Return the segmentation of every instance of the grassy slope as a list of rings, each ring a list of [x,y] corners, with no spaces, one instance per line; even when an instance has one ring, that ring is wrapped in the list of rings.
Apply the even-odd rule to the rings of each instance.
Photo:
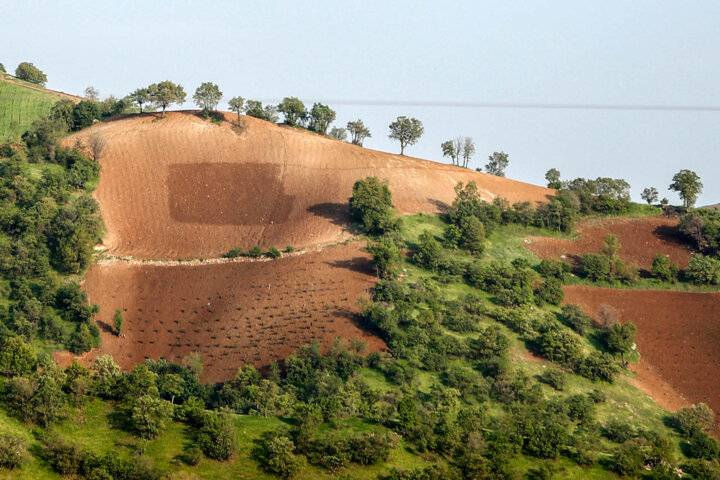
[[[0,144],[10,142],[15,143],[19,142],[21,136],[31,125],[34,121],[48,115],[52,107],[61,97],[54,93],[34,89],[23,86],[22,80],[6,81],[4,75],[0,73]]]
[[[107,402],[93,400],[83,408],[70,413],[67,419],[55,428],[59,431],[98,453],[116,450],[126,457],[136,454],[139,448],[159,467],[167,471],[189,473],[200,479],[263,478],[271,479],[278,478],[262,471],[252,452],[263,433],[274,429],[283,423],[283,419],[236,415],[235,422],[239,447],[237,456],[229,462],[221,463],[204,458],[197,467],[189,467],[178,459],[184,447],[192,442],[193,432],[183,424],[173,423],[155,440],[144,442],[122,427],[124,415]],[[601,423],[612,418],[627,421],[640,428],[666,433],[676,446],[679,455],[680,438],[665,426],[664,421],[668,414],[649,397],[630,385],[624,376],[614,384],[594,383],[577,375],[567,374],[565,391],[557,392],[546,385],[542,386],[546,398],[562,397],[578,393],[587,393],[599,388],[606,392],[608,401],[597,406],[596,417]],[[544,233],[538,230],[509,226],[499,228],[491,235],[484,258],[499,258],[508,261],[521,255],[535,265],[540,261],[522,245],[526,235]],[[352,464],[345,472],[354,479],[373,479],[392,468],[411,469],[439,460],[434,454],[415,455],[411,445],[402,442],[392,453],[387,464],[367,467]],[[531,378],[540,375],[550,364],[529,354],[523,341],[512,331],[500,325],[512,343],[510,353],[515,367],[524,370]],[[588,468],[579,466],[563,456],[559,461],[548,461],[555,469],[554,479],[601,479],[618,477],[598,466]],[[439,236],[444,225],[438,217],[423,214],[403,218],[403,237],[413,243],[422,231],[428,230]],[[60,479],[43,461],[34,458],[22,470],[11,473],[0,470],[0,479]],[[0,409],[0,432],[10,431],[23,434],[37,447],[36,430],[32,430]],[[359,432],[383,429],[359,418],[339,421],[323,428],[336,428],[344,432]],[[364,367],[359,373],[372,387],[384,390],[398,388],[377,371]],[[487,299],[488,295],[463,283],[457,282],[442,287],[445,295],[452,297],[472,292]],[[513,459],[513,466],[519,474],[524,474],[544,461],[519,455]],[[312,466],[305,466],[297,479],[336,478],[331,472]],[[438,380],[438,374],[422,371],[415,388],[428,394],[431,385]],[[433,275],[407,261],[403,265],[409,282]],[[600,445],[601,458],[611,453],[616,446],[603,438]],[[492,415],[503,414],[502,405],[490,400],[488,407]],[[586,348],[591,349],[591,340],[585,337]],[[466,366],[472,367],[468,362],[458,361]]]

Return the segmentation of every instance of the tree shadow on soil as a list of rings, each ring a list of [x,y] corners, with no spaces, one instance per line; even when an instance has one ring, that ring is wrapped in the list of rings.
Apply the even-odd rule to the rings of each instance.
[[[426,198],[427,202],[431,204],[441,213],[447,213],[449,206],[448,204],[439,200],[430,198]]]
[[[656,227],[653,231],[653,235],[663,241],[667,243],[675,244],[682,247],[687,248],[687,247],[683,240],[683,236],[679,229],[678,225],[661,225]]]
[[[344,203],[318,203],[307,208],[308,212],[312,213],[316,216],[322,217],[330,220],[332,224],[348,228],[350,228],[351,219],[348,205]]]
[[[344,260],[339,260],[328,262],[324,262],[328,265],[337,268],[346,269],[355,272],[362,273],[370,275],[374,275],[374,270],[369,259],[362,257],[353,257],[355,258]]]
[[[105,322],[100,320],[97,320],[96,322],[99,328],[103,331],[109,333],[114,333],[114,329],[112,326]]]

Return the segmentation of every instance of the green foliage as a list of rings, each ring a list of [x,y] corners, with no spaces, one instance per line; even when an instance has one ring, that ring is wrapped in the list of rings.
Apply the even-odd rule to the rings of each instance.
[[[545,179],[547,180],[548,184],[547,183],[548,188],[558,189],[562,187],[562,182],[560,181],[561,177],[560,171],[554,168],[549,169],[545,175]]]
[[[664,254],[657,254],[653,259],[651,270],[652,275],[662,281],[671,282],[677,281],[679,271],[679,267],[676,262],[672,262],[668,256]]]
[[[566,383],[566,378],[565,374],[561,370],[553,368],[548,368],[541,374],[540,380],[553,388],[558,391],[564,390]]]
[[[564,298],[564,292],[562,288],[562,283],[558,278],[550,277],[543,283],[538,293],[539,297],[543,300],[551,304],[557,305],[561,304]]]
[[[206,112],[213,111],[215,110],[223,95],[218,86],[211,82],[203,82],[196,90],[193,96],[194,101],[196,105]]]
[[[673,176],[672,182],[668,188],[677,192],[683,201],[683,205],[685,208],[689,208],[693,207],[697,199],[698,195],[702,192],[703,186],[699,176],[691,170],[685,169],[681,170]]]
[[[573,366],[579,359],[582,352],[582,346],[579,338],[573,333],[565,329],[555,328],[551,328],[539,336],[537,342],[538,349],[541,355],[553,362],[568,366]]]
[[[488,162],[485,166],[485,172],[489,174],[501,177],[505,177],[505,170],[509,163],[509,157],[507,153],[501,152],[495,152],[488,157]]]
[[[239,257],[243,255],[243,248],[238,246],[231,249],[226,253],[222,255],[225,258],[235,258]]]
[[[573,304],[565,304],[561,310],[561,320],[580,335],[584,335],[591,328],[592,324],[590,317],[585,314],[580,306]]]
[[[287,479],[293,478],[299,471],[301,464],[300,460],[294,455],[295,445],[289,437],[279,434],[270,435],[265,439],[262,446],[263,454],[262,462],[267,470],[278,475],[282,478]]]
[[[563,281],[569,272],[571,272],[571,266],[565,261],[555,258],[551,259],[544,259],[540,261],[538,272],[545,277],[553,277]]]
[[[173,104],[181,104],[185,102],[186,94],[183,87],[168,80],[157,83],[151,84],[148,88],[149,97],[152,102],[161,107],[163,116],[167,107]]]
[[[717,441],[703,432],[696,432],[690,439],[687,445],[687,457],[709,460],[716,460],[720,452]]]
[[[630,185],[625,180],[599,177],[593,180],[580,178],[563,183],[563,188],[569,201],[577,204],[577,208],[581,214],[590,214],[594,213],[607,214],[620,214],[628,212],[630,205]]]
[[[382,182],[376,177],[367,177],[355,182],[349,204],[350,212],[355,220],[361,224],[364,231],[369,234],[374,235],[380,235],[396,228],[396,224],[392,219],[392,197],[387,182]]]
[[[396,277],[398,273],[397,269],[400,259],[400,250],[394,239],[387,235],[380,237],[376,242],[368,241],[367,252],[372,255],[372,262],[376,270],[378,278],[385,279],[391,279]]]
[[[679,227],[681,232],[690,239],[695,246],[703,253],[707,255],[716,255],[720,250],[720,210],[710,209],[698,209],[685,214],[681,219]]]
[[[281,257],[281,253],[276,247],[272,246],[268,248],[267,255],[269,258],[273,258],[273,259]]]
[[[577,372],[581,375],[589,379],[596,381],[604,381],[612,383],[619,372],[620,368],[612,357],[608,353],[593,352],[583,359],[577,367]]]
[[[222,414],[206,414],[203,418],[203,422],[198,435],[198,445],[205,455],[213,459],[223,461],[229,459],[235,452],[237,448],[237,441],[235,437],[235,432],[229,417]]]
[[[389,138],[400,141],[401,149],[400,155],[404,155],[404,150],[407,146],[411,146],[417,143],[417,142],[424,132],[424,128],[420,120],[413,118],[408,118],[404,116],[399,116],[394,123],[393,121],[389,126],[390,131]]]
[[[262,249],[258,246],[260,245],[256,245],[251,248],[248,251],[246,255],[249,257],[254,258],[258,258],[262,256]]]
[[[348,135],[348,131],[346,128],[340,127],[334,127],[329,131],[329,136],[337,140],[342,141],[347,141]]]
[[[714,415],[713,411],[705,403],[700,403],[689,407],[685,407],[678,411],[674,418],[675,428],[683,435],[687,438],[691,438],[698,433],[702,433],[712,428]]]
[[[633,322],[627,322],[626,324],[614,323],[605,328],[604,333],[604,340],[609,351],[616,354],[620,354],[624,362],[624,356],[630,353],[635,345],[635,337],[637,332],[637,328]]]
[[[720,284],[720,260],[700,254],[695,254],[690,260],[686,269],[685,274],[692,283],[700,285],[716,285]]]
[[[291,126],[302,125],[307,118],[307,111],[303,102],[295,97],[285,97],[281,103],[277,107],[278,111],[285,116],[285,121],[284,123]]]
[[[90,126],[102,117],[102,108],[98,103],[86,100],[83,100],[76,105],[73,109],[73,123],[70,128],[74,131],[77,131]]]
[[[93,335],[91,329],[91,325],[85,322],[77,324],[75,331],[71,335],[67,347],[73,353],[80,356],[81,354],[91,350],[98,342],[97,335]]]
[[[114,314],[113,319],[113,324],[116,334],[116,335],[120,336],[122,332],[123,322],[124,324],[124,320],[121,309],[117,309]]]
[[[132,410],[131,418],[133,427],[141,438],[155,438],[165,429],[167,421],[171,418],[172,412],[172,407],[167,401],[156,398],[150,395],[143,395],[136,400]]]
[[[0,338],[0,374],[9,377],[28,375],[34,371],[37,365],[37,360],[34,351],[29,345],[25,344],[21,338],[16,336],[8,336],[4,338]]]
[[[359,119],[355,121],[349,121],[346,126],[348,131],[351,136],[351,143],[355,145],[362,146],[365,138],[371,138],[371,133],[369,129],[365,126],[362,120]]]
[[[441,260],[442,249],[440,244],[430,232],[426,230],[419,236],[419,248],[415,255],[415,257],[419,264],[435,272]]]
[[[643,190],[641,194],[641,198],[646,201],[648,205],[655,203],[657,203],[659,198],[657,189],[654,187],[648,187]]]
[[[327,130],[329,126],[336,118],[336,112],[326,105],[319,103],[315,103],[312,108],[309,115],[309,128],[314,131],[323,135],[327,134]]]
[[[596,282],[610,280],[611,268],[608,258],[602,255],[589,253],[583,256],[582,259],[583,274],[590,280]]]
[[[143,105],[147,105],[151,104],[152,100],[149,88],[139,88],[131,92],[127,97],[129,101],[137,104],[139,108],[141,115],[143,112]]]
[[[21,62],[18,66],[15,71],[15,76],[20,79],[35,84],[39,85],[44,86],[47,81],[47,77],[41,70],[34,66],[34,64],[29,62]]]
[[[12,470],[20,467],[26,462],[28,457],[27,444],[28,442],[21,436],[8,433],[0,433],[0,469],[7,469]]]
[[[237,117],[238,122],[240,119],[240,115],[244,112],[246,108],[245,104],[245,100],[242,96],[237,96],[230,99],[228,103],[230,110],[231,111],[236,113],[238,118]]]
[[[53,107],[60,99],[56,94],[49,92],[27,87],[27,86],[4,80],[0,77],[0,144],[7,142],[18,143],[23,134],[27,132],[35,121],[46,118]]]

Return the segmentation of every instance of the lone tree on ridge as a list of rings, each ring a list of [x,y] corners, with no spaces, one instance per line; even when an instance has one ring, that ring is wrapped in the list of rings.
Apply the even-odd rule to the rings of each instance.
[[[683,200],[683,204],[685,208],[691,208],[695,203],[699,194],[702,192],[703,186],[699,176],[693,171],[684,169],[674,175],[673,180],[668,189],[671,190],[676,191]]]
[[[406,146],[415,145],[424,132],[424,128],[422,123],[420,120],[413,118],[408,118],[404,116],[399,116],[394,123],[393,121],[389,126],[390,131],[389,138],[400,141],[401,149],[400,155],[404,155],[404,150]]]
[[[370,130],[365,126],[361,119],[356,120],[348,122],[346,126],[348,131],[351,136],[351,143],[355,145],[362,146],[365,138],[370,138],[371,134]]]
[[[197,88],[193,97],[195,104],[205,112],[214,111],[216,108],[223,95],[219,88],[216,84],[209,82],[204,82]]]
[[[237,113],[237,120],[240,121],[240,116],[245,110],[245,99],[240,96],[236,96],[231,99],[228,103],[231,111]]]
[[[485,171],[490,174],[501,177],[505,177],[505,168],[507,168],[509,161],[508,154],[502,152],[495,152],[489,157],[489,161],[485,166]]]
[[[649,206],[650,205],[657,202],[659,197],[658,190],[654,187],[648,187],[643,190],[641,194],[641,198],[647,202]]]
[[[163,81],[149,86],[148,89],[150,99],[162,108],[162,115],[165,116],[165,112],[167,107],[173,104],[181,105],[185,102],[186,94],[183,87],[170,81]]]

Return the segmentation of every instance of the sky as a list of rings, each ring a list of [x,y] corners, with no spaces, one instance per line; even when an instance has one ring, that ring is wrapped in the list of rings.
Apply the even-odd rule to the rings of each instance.
[[[277,104],[285,96],[299,97],[309,107],[315,100],[330,104],[337,112],[336,126],[361,118],[372,134],[365,147],[399,153],[399,144],[387,138],[389,124],[401,115],[420,119],[426,131],[417,144],[406,149],[407,155],[443,162],[440,144],[459,135],[473,137],[478,151],[469,166],[483,167],[494,150],[509,153],[508,177],[543,185],[546,170],[557,167],[564,179],[606,177],[627,179],[637,202],[643,188],[653,186],[673,203],[680,203],[676,194],[667,190],[673,175],[683,168],[697,172],[705,186],[697,205],[720,203],[720,2],[712,1],[461,1],[208,1],[17,1],[0,0],[0,61],[11,73],[21,61],[31,61],[48,75],[48,88],[80,95],[89,84],[105,95],[123,96],[139,87],[169,79],[184,86],[189,98],[184,108],[192,108],[192,94],[201,82],[216,82],[224,94],[221,109],[235,95]],[[719,107],[714,111],[491,108],[418,105],[424,103],[471,103]]]

